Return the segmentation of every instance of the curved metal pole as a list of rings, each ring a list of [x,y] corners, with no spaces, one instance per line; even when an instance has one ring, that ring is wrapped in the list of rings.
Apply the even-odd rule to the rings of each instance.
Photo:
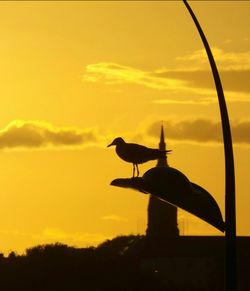
[[[212,71],[217,92],[220,110],[223,134],[224,147],[225,163],[225,211],[226,233],[226,290],[237,290],[237,267],[236,244],[236,221],[235,198],[235,180],[234,163],[232,141],[230,126],[226,104],[224,94],[217,67],[207,40],[197,19],[194,13],[189,5],[186,0],[183,1],[191,16],[197,28],[201,38],[207,54],[210,64]]]

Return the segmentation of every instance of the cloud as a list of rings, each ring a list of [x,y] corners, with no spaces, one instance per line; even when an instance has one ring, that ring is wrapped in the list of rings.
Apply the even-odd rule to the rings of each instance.
[[[86,70],[83,77],[83,81],[99,82],[101,81],[107,84],[117,84],[132,83],[145,86],[152,89],[163,90],[175,90],[185,87],[185,81],[176,80],[172,78],[170,79],[158,77],[151,75],[151,72],[144,71],[134,68],[114,63],[108,63],[102,62],[104,63],[91,64],[86,66]]]
[[[83,76],[83,82],[100,82],[104,83],[108,85],[119,84],[135,84],[143,86],[152,89],[168,92],[172,94],[183,92],[199,95],[198,96],[208,95],[214,92],[209,89],[203,88],[205,89],[198,88],[197,90],[195,87],[189,86],[188,81],[175,78],[173,76],[167,77],[157,73],[153,71],[145,71],[130,67],[118,64],[112,63],[104,63],[91,64],[86,66],[85,73]],[[181,101],[185,104],[185,100],[179,100]]]
[[[183,120],[175,122],[168,120],[163,123],[166,129],[168,139],[171,139],[179,141],[189,141],[199,143],[222,143],[222,139],[221,122],[208,119],[198,118],[199,119],[187,120]],[[233,142],[237,144],[250,144],[250,122],[248,119],[247,121],[231,122],[231,126]],[[148,127],[147,134],[158,138],[159,134],[159,126],[160,122],[156,122]]]
[[[107,144],[116,136],[123,136],[139,141],[145,138],[142,137],[152,136],[158,138],[159,134],[159,125],[161,121],[154,122],[147,126],[131,132],[108,133],[108,135],[100,134],[98,130],[91,128],[85,129],[69,127],[56,127],[46,122],[36,121],[25,121],[15,120],[8,124],[4,129],[0,130],[0,149],[18,150],[19,149],[70,149],[81,148],[89,146],[102,146]],[[210,143],[208,142],[218,143],[222,142],[221,126],[220,121],[216,121],[202,118],[195,119],[174,121],[168,119],[164,122],[169,140],[186,141],[201,143]],[[250,144],[250,120],[244,120],[242,121],[231,121],[232,134],[234,143],[243,144]],[[125,221],[126,219],[113,214],[104,216],[100,219],[106,220],[121,221]],[[145,122],[149,124],[149,120]]]
[[[7,125],[4,129],[0,130],[0,149],[30,148],[59,147],[69,148],[70,147],[84,146],[98,143],[99,139],[97,134],[94,129],[79,129],[67,127],[56,127],[46,122],[40,121],[33,121],[14,120]]]
[[[100,82],[109,85],[135,84],[166,93],[163,100],[152,100],[153,103],[160,104],[180,104],[207,105],[217,102],[215,87],[213,78],[204,48],[193,52],[187,55],[178,57],[176,67],[174,68],[163,68],[152,71],[145,71],[135,68],[114,63],[105,62],[87,65],[83,77],[83,82]],[[217,48],[213,48],[213,52],[217,63],[227,99],[230,102],[250,102],[250,85],[249,81],[250,75],[250,51],[242,52],[225,52],[221,49]],[[179,96],[186,96],[184,99]]]
[[[235,97],[230,98],[230,101],[238,101],[249,102],[250,85],[249,81],[250,77],[250,51],[240,52],[226,52],[218,47],[213,47],[212,50],[220,75],[222,83],[227,96],[229,92],[234,92]],[[212,89],[215,93],[215,85],[206,53],[204,49],[200,49],[184,56],[177,57],[178,62],[175,69],[163,68],[156,71],[155,76],[163,78],[172,78],[186,82],[190,87]],[[237,96],[237,92],[246,93],[249,95],[243,94]]]
[[[100,218],[102,220],[110,221],[121,222],[127,222],[128,220],[126,218],[119,216],[115,214],[109,214],[111,215],[107,215]]]
[[[210,70],[175,70],[177,71],[171,70],[167,70],[157,74],[157,75],[162,77],[179,79],[189,83],[192,86],[203,88],[209,88],[215,91],[215,87],[213,78]],[[220,75],[223,86],[225,91],[240,92],[250,93],[250,81],[249,83],[250,75],[250,69],[248,70],[220,70]]]
[[[217,47],[212,47],[211,49],[215,59],[217,65],[218,65],[219,69],[226,70],[236,70],[245,71],[245,70],[249,71],[250,69],[250,51],[240,52],[226,52],[222,49]],[[195,69],[200,69],[205,66],[204,65],[205,63],[206,67],[208,63],[208,59],[204,48],[193,52],[184,56],[181,56],[177,57],[177,61],[181,61],[183,67],[185,67],[187,63],[192,63],[192,68]]]
[[[163,105],[164,104],[175,104],[184,105],[182,104],[189,105],[209,105],[214,103],[218,103],[217,99],[213,97],[204,97],[202,98],[197,99],[179,98],[175,98],[160,99],[152,100],[152,103],[157,104]]]

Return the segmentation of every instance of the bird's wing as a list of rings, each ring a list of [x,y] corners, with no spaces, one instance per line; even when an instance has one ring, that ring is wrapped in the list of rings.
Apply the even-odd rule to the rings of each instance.
[[[135,163],[143,163],[150,160],[153,160],[165,155],[165,153],[160,151],[157,149],[152,149],[142,145],[134,144],[129,144],[128,148],[129,154],[130,152],[130,157],[134,159]]]

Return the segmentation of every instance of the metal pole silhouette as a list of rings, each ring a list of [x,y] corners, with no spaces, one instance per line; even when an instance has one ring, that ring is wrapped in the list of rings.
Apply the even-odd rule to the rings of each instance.
[[[201,38],[207,54],[210,64],[212,71],[217,92],[220,110],[222,126],[224,146],[225,164],[225,211],[226,233],[226,290],[237,290],[237,265],[236,242],[236,222],[235,199],[235,180],[234,163],[232,141],[230,126],[226,104],[223,90],[219,75],[216,64],[209,45],[204,33],[194,13],[189,5],[186,0],[183,1],[193,20],[197,28]]]

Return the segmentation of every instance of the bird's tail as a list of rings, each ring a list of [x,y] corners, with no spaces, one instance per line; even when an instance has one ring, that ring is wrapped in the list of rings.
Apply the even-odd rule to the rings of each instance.
[[[171,152],[173,151],[171,150],[165,150],[160,152],[164,153],[165,156]]]
[[[171,150],[158,150],[158,158],[165,158],[167,155],[168,154],[173,151]]]

